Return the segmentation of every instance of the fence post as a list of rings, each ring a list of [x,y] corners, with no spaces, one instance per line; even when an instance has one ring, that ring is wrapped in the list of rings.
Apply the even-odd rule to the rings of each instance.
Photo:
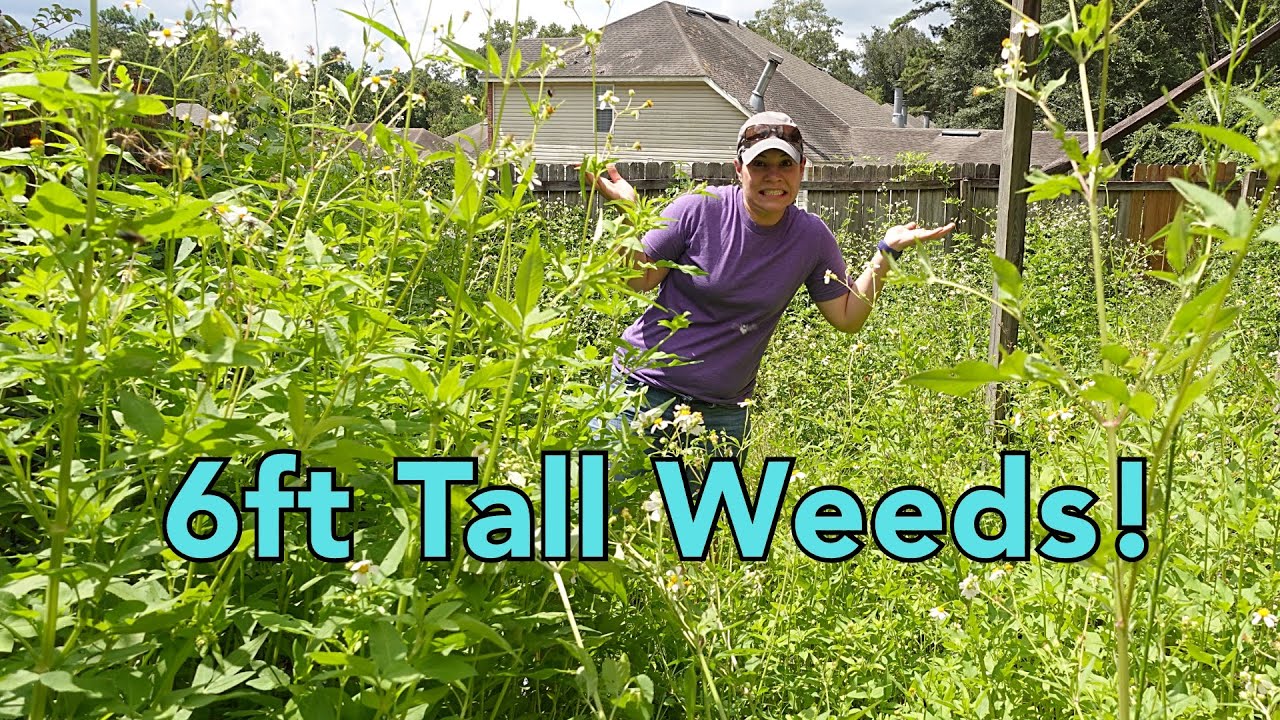
[[[1006,90],[1000,171],[995,248],[996,254],[1014,264],[1018,271],[1022,272],[1028,195],[1020,191],[1026,186],[1025,176],[1029,167],[1034,109],[1030,101],[1020,96],[1013,90]],[[993,303],[989,352],[989,359],[996,366],[1004,356],[1015,348],[1018,334],[1018,319]],[[994,383],[987,386],[987,398],[991,409],[990,420],[992,441],[998,444],[1004,443],[1005,435],[1002,424],[1007,412],[1007,391],[1000,383]],[[1040,15],[1040,0],[1016,0],[1010,19],[1010,25],[1019,24],[1024,16],[1038,23]],[[1039,50],[1038,36],[1023,36],[1020,40],[1024,57],[1037,57]],[[993,285],[993,299],[998,297],[998,286]]]
[[[1258,170],[1248,170],[1243,179],[1241,189],[1241,197],[1246,199],[1247,201],[1252,202],[1256,193],[1258,186]]]

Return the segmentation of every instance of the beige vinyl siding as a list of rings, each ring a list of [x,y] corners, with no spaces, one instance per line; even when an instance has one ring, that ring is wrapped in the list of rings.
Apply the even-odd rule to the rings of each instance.
[[[660,82],[634,82],[603,79],[598,81],[596,91],[611,87],[619,99],[614,121],[613,157],[627,161],[640,160],[698,162],[724,162],[732,159],[737,131],[746,116],[704,81]],[[549,83],[545,86],[553,91],[552,102],[558,106],[556,112],[538,129],[534,153],[539,162],[576,162],[594,151],[593,127],[597,101],[590,83]],[[518,140],[527,139],[534,121],[520,102],[509,101],[502,123],[502,133],[515,135]],[[637,110],[647,98],[653,100],[653,108],[641,109],[638,119],[623,111],[629,101]],[[528,91],[532,97],[537,86],[529,86]],[[638,151],[631,149],[637,141],[642,148]],[[598,139],[603,152],[604,134]],[[519,98],[519,94],[513,93],[508,97]]]

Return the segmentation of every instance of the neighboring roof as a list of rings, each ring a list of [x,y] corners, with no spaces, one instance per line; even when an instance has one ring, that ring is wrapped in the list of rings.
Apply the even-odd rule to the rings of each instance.
[[[707,78],[744,110],[744,119],[749,113],[749,99],[771,51],[783,57],[765,93],[766,107],[789,113],[800,124],[807,143],[820,159],[851,155],[857,151],[847,134],[849,127],[891,127],[892,105],[882,105],[725,16],[665,1],[607,25],[595,59],[595,76],[602,79],[645,78]],[[548,72],[549,79],[591,78],[593,68],[588,47],[564,54],[565,67]],[[573,45],[578,39],[540,39],[523,39],[517,44],[524,58],[538,57],[542,44]],[[923,127],[922,119],[908,116],[908,127]]]
[[[955,164],[972,163],[1001,163],[1003,130],[959,130],[933,127],[929,128],[852,128],[848,130],[851,143],[856,149],[850,156],[854,160],[871,164],[893,164],[900,153],[927,153],[929,161]],[[1033,133],[1030,166],[1043,166],[1053,161],[1062,154],[1060,144],[1049,131],[1037,131]],[[1068,133],[1083,144],[1088,141],[1084,133]]]
[[[473,156],[480,150],[486,147],[488,143],[487,122],[482,121],[443,138],[450,146],[457,145],[467,154]]]
[[[204,126],[208,118],[212,113],[209,109],[197,103],[187,103],[176,103],[172,108],[168,110],[168,114],[179,120],[188,120],[195,125],[200,126]]]
[[[419,154],[429,154],[437,151],[452,149],[453,143],[449,142],[425,128],[410,128],[406,130],[402,128],[387,128],[391,131],[404,137],[421,148]],[[346,126],[347,130],[354,132],[363,132],[368,133],[373,123],[358,123]],[[361,152],[365,144],[357,139],[353,141],[348,147]]]

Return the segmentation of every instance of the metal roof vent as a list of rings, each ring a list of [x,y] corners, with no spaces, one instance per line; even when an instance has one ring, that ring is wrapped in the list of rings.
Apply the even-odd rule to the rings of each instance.
[[[755,114],[765,111],[764,94],[777,66],[783,62],[783,58],[778,54],[770,52],[764,68],[756,86],[749,99],[749,106]]]

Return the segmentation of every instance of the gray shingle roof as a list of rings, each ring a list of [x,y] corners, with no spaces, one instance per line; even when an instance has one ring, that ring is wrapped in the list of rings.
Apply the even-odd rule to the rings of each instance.
[[[191,103],[181,102],[176,104],[166,112],[181,121],[188,121],[197,126],[204,126],[207,122],[208,118],[212,113],[209,109],[197,103]]]
[[[849,155],[856,161],[864,161],[870,164],[891,164],[896,162],[897,155],[904,152],[927,153],[931,162],[960,163],[997,163],[1001,161],[1002,130],[950,130],[934,128],[849,128],[848,133],[849,144],[856,149]],[[1049,131],[1037,131],[1033,133],[1030,165],[1043,167],[1061,155],[1060,145]],[[1078,138],[1082,146],[1088,141],[1084,133],[1067,133]]]
[[[483,149],[488,143],[487,123],[482,121],[473,125],[458,131],[444,138],[447,143],[460,146],[466,154],[474,156],[478,150]]]
[[[426,128],[411,128],[405,129],[394,126],[391,131],[404,137],[421,148],[419,154],[423,155],[432,153],[441,150],[452,149],[453,143],[447,141]],[[368,133],[373,123],[355,123],[346,127],[348,131]],[[352,141],[349,147],[359,152],[363,151],[364,143],[357,139]]]
[[[849,130],[858,127],[891,128],[892,106],[878,103],[729,18],[665,1],[607,25],[596,56],[595,73],[599,79],[621,79],[629,77],[707,77],[745,109],[770,51],[784,57],[765,93],[766,108],[787,112],[799,123],[816,160],[857,154]],[[565,54],[566,66],[549,72],[550,78],[590,78],[592,71],[591,57],[586,47]],[[524,39],[517,44],[524,58],[538,57],[542,43],[571,46],[577,39]],[[908,127],[923,126],[920,118],[908,117]]]

